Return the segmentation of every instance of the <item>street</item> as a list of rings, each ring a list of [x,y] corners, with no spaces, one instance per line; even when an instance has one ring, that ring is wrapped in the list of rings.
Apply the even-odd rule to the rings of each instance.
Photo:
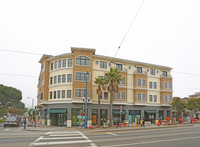
[[[85,147],[89,146],[98,147],[121,147],[125,146],[146,147],[161,147],[159,146],[166,147],[186,147],[190,146],[195,147],[199,147],[200,131],[200,124],[191,126],[175,127],[157,128],[131,129],[133,128],[127,129],[113,129],[93,130],[89,130],[74,128],[71,129],[59,127],[54,130],[41,130],[34,131],[28,130],[24,130],[21,128],[16,128],[12,127],[6,128],[0,128],[0,141],[1,147],[9,147],[13,146],[18,147],[24,147],[31,146],[29,147],[39,146],[51,146],[62,147],[66,146],[75,147],[80,147],[84,146]]]

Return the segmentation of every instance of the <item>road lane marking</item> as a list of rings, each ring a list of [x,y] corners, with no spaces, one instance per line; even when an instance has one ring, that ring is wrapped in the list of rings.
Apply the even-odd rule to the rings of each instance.
[[[112,145],[104,146],[99,146],[102,147],[110,147],[125,146],[130,146],[142,144],[152,144],[156,143],[165,142],[175,141],[189,139],[195,139],[200,138],[200,136],[196,136],[194,137],[180,138],[173,139],[163,140],[154,141],[142,142],[135,143],[125,144]]]
[[[53,142],[43,142],[39,143],[39,142],[33,144],[33,146],[37,146],[48,145],[57,145],[68,144],[72,144],[85,143],[89,143],[93,141],[89,140],[78,140],[76,141],[67,141]]]
[[[55,138],[43,138],[40,140],[53,140],[66,139],[79,139],[84,137],[57,137]]]
[[[105,132],[104,134],[108,134],[106,135],[110,134],[109,135],[119,136],[117,134],[109,132]]]
[[[66,135],[62,134],[58,135],[60,134],[56,135],[52,134],[53,135],[49,135],[50,137],[63,136],[79,136],[81,134],[64,134]]]
[[[90,147],[99,147],[94,143],[90,143]]]

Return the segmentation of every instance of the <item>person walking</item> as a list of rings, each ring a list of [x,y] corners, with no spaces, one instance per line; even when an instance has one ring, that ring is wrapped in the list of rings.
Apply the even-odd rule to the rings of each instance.
[[[142,124],[143,122],[143,127],[145,127],[145,121],[143,117],[143,121]]]
[[[24,124],[24,129],[26,129],[26,118],[25,117],[23,122]]]
[[[21,118],[21,127],[23,127],[23,118]]]

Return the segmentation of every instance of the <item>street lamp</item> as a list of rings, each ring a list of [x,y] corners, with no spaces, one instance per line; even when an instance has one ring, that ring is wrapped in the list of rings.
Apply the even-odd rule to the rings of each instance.
[[[87,70],[86,77],[86,93],[85,106],[85,129],[87,129],[88,128],[87,123],[87,114],[88,116],[87,111],[87,94],[88,96],[87,89],[88,89],[87,84],[87,80],[89,76],[89,74]]]

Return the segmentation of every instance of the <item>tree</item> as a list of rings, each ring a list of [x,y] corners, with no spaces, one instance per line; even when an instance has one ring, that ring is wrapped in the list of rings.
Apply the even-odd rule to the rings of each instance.
[[[98,127],[100,127],[100,99],[102,99],[102,89],[104,85],[105,79],[104,77],[98,77],[97,79],[96,77],[94,82],[97,86],[98,84],[98,87],[96,91],[96,92],[98,96]]]
[[[112,108],[113,96],[113,92],[118,92],[118,86],[117,82],[118,83],[121,81],[122,77],[121,77],[119,69],[115,67],[116,68],[113,68],[111,67],[109,72],[105,73],[105,83],[109,84],[108,85],[107,89],[110,93],[110,105],[109,112],[110,110],[109,119],[109,126],[111,127],[113,126],[112,119]]]
[[[200,107],[200,103],[198,102],[200,102],[198,98],[190,98],[188,101],[188,109],[192,111],[192,118],[191,116],[192,120],[194,116],[194,111],[196,115],[196,112],[199,108]]]
[[[21,102],[22,98],[22,94],[20,90],[17,89],[12,87],[8,87],[3,85],[0,85],[0,112],[1,110],[0,115],[1,118],[4,114],[5,116],[7,111],[8,112],[9,109],[14,108],[20,110],[22,110],[23,113],[25,109],[25,105]],[[15,113],[17,111],[16,109]]]
[[[182,98],[177,97],[176,96],[171,104],[172,105],[172,109],[177,111],[177,113],[181,113],[183,119],[183,113],[185,109],[186,107],[187,109],[187,102],[182,100],[180,99]]]

